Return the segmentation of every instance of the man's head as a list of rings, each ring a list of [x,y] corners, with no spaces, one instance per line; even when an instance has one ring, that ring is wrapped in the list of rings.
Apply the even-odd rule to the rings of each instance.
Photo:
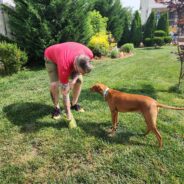
[[[77,71],[78,72],[82,74],[85,74],[91,72],[91,71],[93,68],[93,67],[90,62],[90,58],[88,56],[84,55],[79,55],[76,59],[75,64],[75,68]]]

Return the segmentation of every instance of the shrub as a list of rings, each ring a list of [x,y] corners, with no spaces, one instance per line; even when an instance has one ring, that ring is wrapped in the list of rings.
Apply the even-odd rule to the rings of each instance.
[[[98,33],[91,38],[88,44],[88,46],[93,52],[95,56],[97,56],[101,57],[102,55],[106,55],[108,51],[109,47],[108,35],[106,33],[102,32],[103,33]]]
[[[122,45],[120,49],[120,51],[122,51],[128,53],[133,52],[134,48],[134,45],[132,43],[129,43]]]
[[[111,58],[118,58],[119,56],[119,52],[118,48],[116,48],[112,50],[110,54]]]
[[[166,36],[166,32],[162,30],[158,30],[154,32],[154,37],[162,37]]]
[[[170,44],[172,41],[172,37],[170,36],[166,36],[165,38],[164,36],[164,41],[166,44]]]
[[[22,51],[18,48],[16,44],[12,44],[4,42],[0,42],[0,60],[3,64],[4,66],[5,74],[10,74],[18,72],[21,69],[22,65],[26,63],[28,58],[26,53]]]
[[[111,32],[106,33],[108,34],[108,35],[109,49],[112,50],[117,47],[117,45],[116,41]]]
[[[153,39],[151,38],[145,38],[144,43],[144,45],[148,47],[153,46]]]
[[[154,45],[159,46],[160,46],[160,47],[164,45],[164,38],[160,37],[154,37],[153,40]]]

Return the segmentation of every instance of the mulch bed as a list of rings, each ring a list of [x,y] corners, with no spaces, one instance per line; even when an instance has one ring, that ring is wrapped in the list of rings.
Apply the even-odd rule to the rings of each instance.
[[[114,59],[120,59],[121,57],[121,59],[130,57],[134,55],[133,53],[128,53],[120,52],[119,57],[117,58],[112,58],[105,56],[103,56],[99,57],[95,56],[94,60],[98,61],[101,60],[99,61],[103,60]]]

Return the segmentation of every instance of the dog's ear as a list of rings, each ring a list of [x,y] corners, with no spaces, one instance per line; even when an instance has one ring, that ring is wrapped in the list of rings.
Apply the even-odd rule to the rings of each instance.
[[[99,92],[100,94],[101,88],[99,84],[96,84],[89,89],[93,92]]]
[[[98,90],[98,87],[95,85],[91,87],[90,90],[90,91],[95,92],[99,91]]]

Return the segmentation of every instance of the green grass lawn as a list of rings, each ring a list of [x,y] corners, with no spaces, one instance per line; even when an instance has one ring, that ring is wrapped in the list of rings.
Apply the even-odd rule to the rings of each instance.
[[[86,112],[81,114],[74,112],[79,128],[70,130],[64,120],[55,121],[51,119],[52,105],[49,94],[49,84],[46,70],[25,70],[10,77],[0,77],[0,183],[69,183],[104,184],[109,183],[114,184],[160,184],[177,184],[184,183],[184,112],[171,110],[161,109],[158,116],[158,126],[163,138],[163,149],[158,149],[158,143],[154,135],[150,134],[146,137],[142,136],[146,128],[144,120],[140,114],[134,113],[130,113],[120,114],[120,121],[116,136],[113,139],[108,137],[105,130],[111,126],[111,119],[110,112],[106,103],[100,95],[89,91],[90,87],[97,82],[102,82],[111,88],[130,93],[135,93],[148,95],[165,104],[176,106],[184,106],[184,93],[176,93],[175,87],[178,82],[179,68],[180,63],[176,61],[176,56],[170,53],[176,50],[176,47],[165,47],[161,49],[136,49],[133,57],[128,58],[94,62],[95,68],[91,74],[85,77],[85,81],[81,95],[80,101],[81,105],[85,108]]]

